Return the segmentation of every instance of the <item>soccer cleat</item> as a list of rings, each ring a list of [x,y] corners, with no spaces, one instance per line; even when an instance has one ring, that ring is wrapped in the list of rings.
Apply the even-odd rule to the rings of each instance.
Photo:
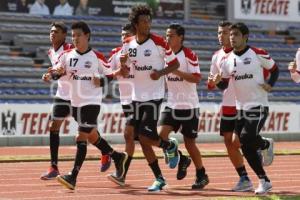
[[[160,177],[156,179],[150,187],[148,187],[148,191],[151,192],[157,192],[161,191],[166,184],[165,180],[162,178]]]
[[[55,169],[52,167],[50,167],[47,172],[41,175],[40,179],[43,180],[51,180],[55,178],[60,174],[58,170],[59,169]]]
[[[128,158],[128,154],[125,152],[123,152],[118,154],[121,154],[119,159],[118,160],[114,160],[115,164],[116,172],[116,176],[119,177],[123,177],[125,173],[125,165]]]
[[[259,195],[264,194],[268,193],[267,192],[271,191],[272,187],[272,186],[271,182],[265,181],[265,179],[259,179],[259,185],[257,189],[255,189],[255,194]]]
[[[190,165],[191,163],[191,159],[189,157],[182,155],[180,155],[180,160],[178,165],[177,178],[179,180],[181,180],[185,178],[187,174],[187,169]]]
[[[262,161],[263,166],[268,166],[272,164],[274,157],[274,142],[272,138],[262,138],[268,141],[270,145],[269,146],[267,149],[262,150],[262,154],[263,160],[262,158],[263,163]]]
[[[107,177],[109,180],[115,183],[120,186],[125,186],[125,181],[124,177],[117,177],[115,173],[113,174],[109,174]]]
[[[178,145],[178,141],[174,138],[170,138],[169,141],[174,145],[173,148],[169,149],[166,149],[166,152],[168,160],[168,164],[169,168],[173,169],[174,168],[176,167],[179,161]]]
[[[59,176],[61,175],[59,175],[56,177],[57,181],[67,188],[67,189],[74,190],[76,185],[76,178],[75,178],[70,174],[66,175]]]
[[[101,159],[100,171],[103,172],[107,171],[110,167],[111,163],[111,159],[110,155],[103,155],[102,154]]]
[[[205,174],[204,176],[200,178],[196,178],[196,180],[194,184],[192,185],[192,189],[203,189],[209,182],[208,176]]]
[[[253,191],[253,185],[252,183],[247,176],[241,176],[238,183],[236,185],[232,190],[236,192],[242,192],[249,191]]]

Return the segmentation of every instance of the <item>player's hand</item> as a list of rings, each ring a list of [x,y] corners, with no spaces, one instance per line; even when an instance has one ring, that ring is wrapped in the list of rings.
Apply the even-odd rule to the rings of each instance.
[[[267,92],[270,92],[272,90],[272,86],[266,83],[262,84],[259,85]]]
[[[101,77],[93,75],[92,79],[92,83],[97,87],[101,87],[101,83],[100,78]]]
[[[50,82],[51,78],[51,77],[50,73],[44,73],[42,76],[42,80],[45,82]]]
[[[153,80],[158,80],[161,76],[159,72],[160,71],[154,70],[153,70],[150,75],[150,78]]]
[[[297,65],[296,67],[296,63],[297,62],[293,61],[291,62],[290,62],[288,66],[288,70],[292,73],[295,73],[296,71]]]
[[[210,73],[210,75],[208,77],[207,83],[212,86],[215,86],[215,82],[213,81],[214,75]]]
[[[53,69],[53,67],[49,67],[47,70],[48,74],[49,72],[50,74]]]
[[[222,73],[219,73],[213,76],[213,81],[216,86],[222,79]]]
[[[120,56],[120,60],[121,66],[125,66],[128,58],[128,53],[124,54],[121,54]]]
[[[129,76],[130,69],[127,67],[121,67],[120,70],[121,77],[122,76],[125,78]]]

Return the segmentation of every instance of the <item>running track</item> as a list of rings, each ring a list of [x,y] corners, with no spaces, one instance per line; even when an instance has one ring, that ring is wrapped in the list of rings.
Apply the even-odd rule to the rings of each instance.
[[[227,157],[210,157],[202,159],[210,179],[210,183],[204,190],[200,191],[189,190],[193,182],[195,170],[192,164],[188,169],[188,175],[184,180],[180,181],[176,180],[176,170],[168,169],[163,160],[159,160],[164,176],[167,178],[168,188],[158,193],[148,193],[146,189],[153,181],[153,176],[144,159],[138,160],[133,160],[132,164],[127,176],[127,186],[123,188],[117,186],[106,178],[107,174],[113,172],[114,167],[113,165],[107,173],[100,173],[98,169],[98,161],[85,161],[77,181],[77,187],[75,191],[68,190],[61,186],[56,180],[44,181],[39,179],[40,174],[45,171],[49,164],[48,162],[36,162],[0,163],[0,199],[29,199],[33,200],[48,199],[91,199],[124,200],[139,199],[147,200],[166,199],[174,200],[181,199],[214,199],[214,197],[247,196],[254,196],[252,192],[242,193],[235,193],[230,191],[238,179],[236,173]],[[269,194],[286,195],[300,195],[300,170],[299,166],[300,160],[300,155],[288,156],[276,156],[272,166],[265,168],[273,184],[273,191]],[[62,173],[66,173],[72,168],[73,162],[66,161],[59,163],[60,169]],[[257,180],[247,164],[247,168],[254,185],[257,186]]]

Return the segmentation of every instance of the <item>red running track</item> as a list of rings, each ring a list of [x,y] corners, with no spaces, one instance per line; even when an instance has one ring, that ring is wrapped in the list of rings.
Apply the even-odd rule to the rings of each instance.
[[[176,180],[176,170],[168,169],[163,160],[159,160],[163,173],[166,178],[168,184],[168,188],[158,193],[149,193],[146,189],[153,181],[153,176],[145,160],[133,160],[132,164],[127,176],[127,186],[122,188],[117,186],[106,178],[106,175],[113,172],[114,168],[113,165],[107,173],[99,173],[98,161],[86,161],[83,166],[77,181],[77,187],[75,191],[68,190],[61,186],[56,180],[44,181],[39,179],[40,174],[46,170],[49,164],[48,162],[5,163],[1,163],[0,174],[0,199],[33,199],[31,200],[50,199],[98,199],[120,200],[124,199],[129,200],[133,199],[154,200],[170,199],[174,200],[181,199],[214,199],[214,197],[247,196],[254,196],[253,192],[246,192],[242,193],[232,192],[229,190],[238,182],[238,177],[229,160],[227,157],[214,157],[212,158],[204,158],[203,160],[210,182],[203,190],[199,191],[191,190],[191,186],[194,180],[195,170],[193,166],[189,167],[187,177],[181,181]],[[285,195],[300,195],[300,155],[293,156],[276,156],[272,166],[265,168],[273,184],[273,191],[268,194]],[[72,168],[73,162],[59,162],[61,173],[66,173]],[[257,179],[247,164],[247,169],[254,186],[257,186]]]

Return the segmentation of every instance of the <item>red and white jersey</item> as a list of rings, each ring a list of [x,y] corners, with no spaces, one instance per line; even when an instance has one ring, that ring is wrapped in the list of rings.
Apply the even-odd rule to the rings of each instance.
[[[296,72],[291,74],[291,78],[297,83],[300,83],[300,50],[299,48],[296,54],[296,63],[297,69],[296,67]]]
[[[70,84],[65,76],[62,76],[58,81],[58,86],[57,88],[56,97],[58,97],[65,100],[70,100],[70,93],[69,95],[70,88]],[[48,50],[48,56],[53,67],[57,63],[59,55],[62,54],[63,51],[68,50],[74,48],[72,44],[64,43],[56,50],[52,47]]]
[[[187,81],[180,77],[170,72],[166,77],[168,91],[167,106],[173,109],[193,109],[199,107],[199,100],[197,90],[196,83],[192,83]],[[176,55],[177,58],[180,64],[180,66],[178,70],[195,75],[196,76],[201,76],[199,64],[197,55],[189,48],[183,47]]]
[[[252,47],[247,47],[244,52],[240,55],[236,55],[233,51],[224,58],[221,64],[221,69],[223,78],[230,78],[231,83],[232,82],[235,93],[236,99],[236,105],[238,110],[248,110],[253,107],[261,105],[266,107],[268,104],[268,93],[259,85],[264,83],[265,79],[264,68],[270,71],[276,66],[274,61],[266,51],[264,50]]]
[[[152,34],[150,34],[149,38],[141,44],[137,43],[135,36],[127,38],[122,48],[122,53],[128,53],[128,61],[127,65],[133,70],[133,74],[134,76],[133,81],[134,85],[133,90],[132,100],[137,101],[143,102],[156,99],[160,99],[164,98],[165,88],[164,77],[162,77],[158,80],[152,80],[150,77],[151,72],[155,69],[156,70],[162,70],[164,67],[176,62],[177,58],[170,48],[166,41],[162,37]]]
[[[129,75],[129,76],[125,78],[121,76],[119,76],[117,77],[119,90],[120,94],[120,101],[122,105],[127,105],[131,103],[132,101],[133,80],[134,76],[132,70],[130,70]],[[112,70],[113,71],[118,70],[116,69],[120,68],[120,58],[122,46],[117,48],[113,49],[110,54],[109,63],[110,66]]]
[[[236,104],[235,95],[232,83],[233,82],[229,81],[228,86],[228,88],[223,91],[222,104],[221,102],[222,110],[222,114],[236,114]],[[231,49],[233,48],[228,49],[224,49],[222,48],[214,53],[213,57],[212,57],[210,69],[210,74],[215,75],[221,72],[220,64],[223,58],[224,57],[233,50]],[[214,89],[209,86],[208,84],[208,86],[209,89]]]
[[[87,105],[100,105],[102,101],[102,92],[103,88],[95,86],[92,81],[92,77],[95,76],[112,75],[111,69],[109,67],[104,56],[100,53],[91,49],[84,53],[80,53],[75,49],[71,49],[73,50],[64,51],[60,57],[57,66],[63,66],[66,71],[66,76],[71,84],[71,90],[70,94],[71,98],[71,105],[75,107],[81,107]]]

